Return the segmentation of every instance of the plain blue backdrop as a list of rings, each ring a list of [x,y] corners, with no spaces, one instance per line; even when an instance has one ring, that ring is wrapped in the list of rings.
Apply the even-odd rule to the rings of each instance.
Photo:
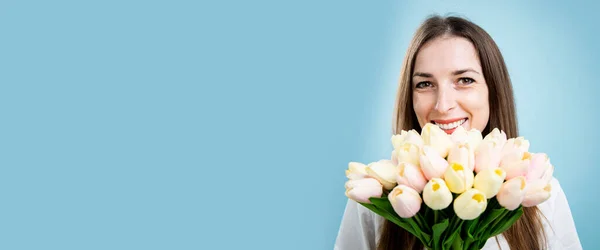
[[[598,140],[598,74],[600,67],[599,4],[570,1],[551,3],[545,1],[489,3],[450,1],[248,1],[226,2],[170,1],[1,1],[0,6],[0,249],[332,249],[346,201],[344,194],[345,170],[349,161],[371,162],[390,156],[391,116],[399,68],[412,33],[428,14],[456,13],[478,23],[492,35],[503,52],[514,83],[521,134],[531,141],[533,151],[547,152],[556,167],[555,174],[567,194],[583,246],[587,249],[600,248],[595,234],[600,206],[596,189]]]

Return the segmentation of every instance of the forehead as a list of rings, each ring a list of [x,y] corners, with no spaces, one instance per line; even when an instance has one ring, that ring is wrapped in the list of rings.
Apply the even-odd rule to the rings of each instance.
[[[417,55],[414,69],[415,71],[424,72],[435,74],[440,74],[453,71],[459,69],[472,68],[480,72],[481,72],[481,67],[476,49],[470,41],[461,37],[452,36],[437,38],[428,42],[422,46]]]

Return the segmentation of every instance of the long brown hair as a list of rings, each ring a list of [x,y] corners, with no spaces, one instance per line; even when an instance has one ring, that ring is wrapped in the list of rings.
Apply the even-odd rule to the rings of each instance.
[[[417,119],[413,107],[411,76],[413,72],[416,55],[423,45],[435,38],[446,35],[462,37],[471,41],[477,51],[489,92],[490,115],[488,124],[482,132],[486,136],[494,127],[503,130],[510,139],[518,136],[517,120],[512,87],[508,71],[501,53],[498,47],[489,34],[477,25],[466,19],[454,16],[442,17],[437,14],[426,19],[417,30],[411,42],[403,62],[393,116],[392,132],[397,135],[403,130],[416,129],[419,133],[421,129]],[[537,207],[524,208],[523,216],[511,227],[503,235],[511,249],[528,250],[535,250],[544,249],[547,244],[542,222],[542,214]],[[383,225],[382,232],[378,245],[378,250],[399,249],[423,249],[423,245],[412,235],[396,225],[386,220]]]

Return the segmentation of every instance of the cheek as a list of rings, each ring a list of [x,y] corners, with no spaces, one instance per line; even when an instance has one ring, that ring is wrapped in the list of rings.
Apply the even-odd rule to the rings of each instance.
[[[428,96],[423,94],[414,94],[413,97],[413,108],[418,120],[421,125],[425,124],[427,120],[427,117],[433,108],[433,104]]]
[[[471,118],[471,127],[477,129],[481,131],[485,128],[489,120],[489,102],[488,98],[487,91],[471,92],[461,100],[463,100],[463,108],[470,114]]]

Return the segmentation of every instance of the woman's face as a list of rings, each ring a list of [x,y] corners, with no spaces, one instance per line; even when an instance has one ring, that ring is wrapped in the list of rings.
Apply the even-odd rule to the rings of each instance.
[[[413,106],[419,123],[422,128],[427,123],[436,124],[450,135],[458,126],[463,126],[467,131],[472,128],[483,131],[489,121],[489,107],[488,88],[484,78],[477,52],[471,42],[465,38],[453,36],[445,36],[430,41],[421,48],[417,55],[412,76]]]

